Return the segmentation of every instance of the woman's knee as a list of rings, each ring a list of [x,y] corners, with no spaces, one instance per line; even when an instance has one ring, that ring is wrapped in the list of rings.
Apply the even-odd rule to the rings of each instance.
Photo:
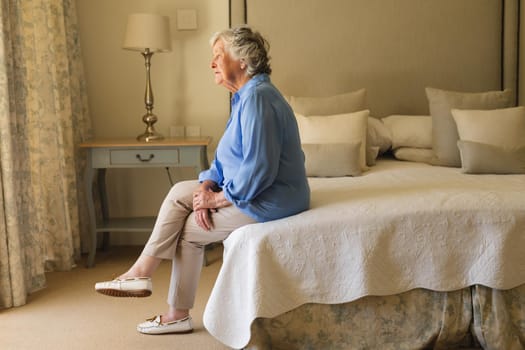
[[[187,180],[185,181],[180,181],[173,185],[168,193],[168,197],[172,199],[181,199],[190,197],[191,199],[193,192],[197,190],[199,186],[199,182],[196,180]]]

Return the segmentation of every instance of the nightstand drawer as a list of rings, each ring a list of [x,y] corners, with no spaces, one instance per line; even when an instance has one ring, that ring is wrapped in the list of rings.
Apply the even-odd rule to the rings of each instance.
[[[165,150],[145,149],[132,149],[128,150],[110,150],[110,165],[130,165],[145,164],[171,164],[175,165],[180,162],[179,151],[178,149]]]

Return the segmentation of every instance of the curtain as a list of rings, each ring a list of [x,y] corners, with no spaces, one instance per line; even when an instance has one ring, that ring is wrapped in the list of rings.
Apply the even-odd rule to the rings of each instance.
[[[82,230],[89,228],[82,178],[85,161],[77,144],[89,138],[91,130],[76,19],[75,0],[0,0],[0,198],[0,309],[26,304],[28,294],[46,286],[45,273],[49,271],[61,271],[70,270],[80,258],[80,236],[88,234]]]

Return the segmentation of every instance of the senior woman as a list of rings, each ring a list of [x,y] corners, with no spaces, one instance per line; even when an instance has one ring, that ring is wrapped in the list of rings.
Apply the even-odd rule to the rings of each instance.
[[[199,181],[184,181],[174,185],[162,203],[153,231],[141,254],[131,268],[115,280],[97,283],[94,288],[102,294],[121,297],[138,297],[149,296],[152,291],[151,276],[164,258],[172,261],[172,270],[167,302],[169,307],[162,315],[156,316],[137,326],[138,332],[150,334],[184,333],[193,331],[189,311],[193,306],[201,269],[205,244],[224,240],[233,230],[248,224],[273,220],[300,213],[309,207],[310,193],[307,181],[297,124],[291,108],[271,82],[269,76],[271,72],[268,53],[268,43],[259,33],[246,26],[221,31],[213,35],[210,41],[213,54],[211,66],[216,84],[223,86],[232,92],[231,114],[209,169],[199,174]]]

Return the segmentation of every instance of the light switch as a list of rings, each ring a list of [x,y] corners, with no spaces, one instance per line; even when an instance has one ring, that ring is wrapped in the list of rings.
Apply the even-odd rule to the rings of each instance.
[[[180,30],[196,30],[197,28],[197,11],[194,9],[177,9],[177,29]]]

